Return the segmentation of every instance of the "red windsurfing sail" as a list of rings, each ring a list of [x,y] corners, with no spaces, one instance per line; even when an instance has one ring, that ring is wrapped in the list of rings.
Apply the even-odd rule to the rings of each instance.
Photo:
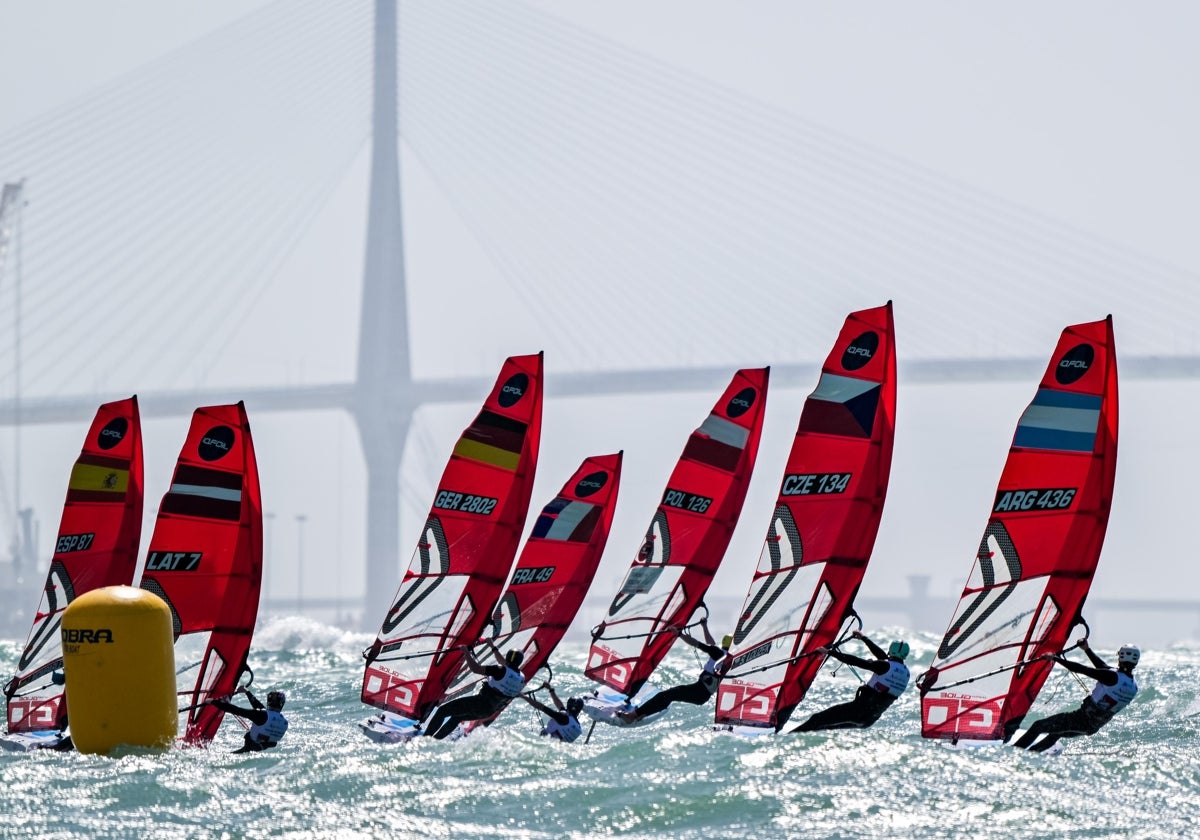
[[[592,642],[584,674],[632,697],[648,679],[677,638],[668,628],[685,625],[701,603],[724,554],[741,511],[755,460],[764,417],[769,368],[739,370],[703,424],[692,433],[671,476],[639,551]]]
[[[60,628],[62,613],[75,598],[91,590],[110,585],[130,585],[135,574],[142,521],[143,489],[143,462],[140,420],[136,396],[104,405],[98,409],[70,477],[65,504],[43,595],[14,677],[6,686],[8,732],[13,733],[63,729],[67,725]]]
[[[528,509],[539,447],[542,411],[542,358],[540,354],[508,358],[479,415],[460,437],[443,474],[414,555],[373,645],[367,651],[361,698],[364,703],[412,719],[422,720],[443,696],[464,658],[460,646],[477,642],[511,568]]]
[[[849,314],[823,368],[817,388],[806,399],[760,559],[734,633],[733,665],[718,689],[715,723],[781,729],[808,690],[825,659],[815,649],[832,643],[853,611],[853,602],[870,558],[884,506],[892,459],[896,403],[896,356],[891,302],[884,306]]]
[[[140,586],[164,599],[170,608],[176,642],[176,665],[182,675],[197,669],[189,690],[179,692],[182,706],[189,707],[183,739],[189,743],[206,743],[214,737],[225,713],[203,701],[232,694],[247,668],[247,658],[258,610],[262,568],[262,508],[257,467],[244,403],[196,409],[169,488],[162,498]]]
[[[580,609],[607,543],[619,488],[622,453],[586,459],[550,503],[543,508],[520,555],[507,586],[497,603],[485,636],[504,651],[515,648],[524,652],[522,671],[528,681],[546,663]],[[446,696],[473,692],[482,678],[465,668]],[[490,663],[491,658],[485,645],[478,645],[475,651],[476,658]],[[498,717],[499,711],[481,724],[485,725]]]
[[[1037,657],[1062,651],[1074,626],[1082,621],[1081,611],[1099,558],[1109,516],[1115,477],[1118,427],[1117,371],[1111,316],[1105,320],[1065,328],[1034,398],[1019,420],[973,569],[930,669],[918,681],[922,696],[922,736],[933,738],[1007,740],[1029,710],[1054,664]]]

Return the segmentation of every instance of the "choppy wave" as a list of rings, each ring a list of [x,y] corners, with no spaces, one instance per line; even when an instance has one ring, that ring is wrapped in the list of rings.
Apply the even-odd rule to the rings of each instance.
[[[872,730],[745,739],[710,730],[712,708],[675,705],[661,722],[628,731],[600,725],[587,743],[563,744],[540,737],[532,710],[517,703],[492,727],[457,742],[419,741],[399,747],[366,741],[353,724],[371,712],[358,701],[362,650],[372,639],[300,618],[283,618],[260,627],[252,654],[256,688],[287,689],[291,731],[278,749],[261,755],[233,755],[243,730],[229,720],[210,749],[176,749],[161,753],[132,750],[111,758],[73,754],[0,752],[0,837],[257,838],[261,837],[422,838],[882,838],[1187,837],[1200,819],[1200,759],[1196,757],[1200,705],[1195,678],[1200,652],[1194,644],[1147,652],[1138,673],[1143,689],[1134,704],[1093,738],[1072,740],[1061,757],[1032,755],[1001,747],[963,751],[919,738],[917,696],[910,690]],[[823,673],[800,712],[844,700],[859,683],[850,668]],[[1088,689],[1060,669],[1047,685],[1034,715],[1074,706]],[[555,656],[558,686],[566,692],[590,686],[582,676],[585,647],[576,643]],[[660,674],[664,682],[691,680],[699,663],[682,653],[673,655]],[[914,640],[915,671],[932,660],[933,638]],[[0,671],[12,671],[20,645],[0,642]]]

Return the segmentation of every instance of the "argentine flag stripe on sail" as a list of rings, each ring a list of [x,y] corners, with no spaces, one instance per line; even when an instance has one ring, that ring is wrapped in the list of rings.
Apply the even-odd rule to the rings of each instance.
[[[1093,451],[1103,397],[1097,395],[1081,394],[1041,388],[1020,419],[1013,442],[1014,446],[1069,451],[1088,452]]]

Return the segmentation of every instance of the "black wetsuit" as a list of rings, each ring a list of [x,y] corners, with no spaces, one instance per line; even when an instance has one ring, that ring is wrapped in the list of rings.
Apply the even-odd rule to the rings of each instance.
[[[1023,735],[1013,743],[1014,746],[1040,752],[1047,750],[1064,737],[1091,736],[1111,720],[1115,713],[1100,706],[1089,695],[1078,709],[1060,713],[1035,721]],[[1096,667],[1089,667],[1057,656],[1054,660],[1070,671],[1095,679],[1100,684],[1110,687],[1117,685],[1120,678],[1117,670],[1111,668],[1088,648],[1085,653]],[[1041,734],[1046,736],[1039,741]]]
[[[658,692],[635,710],[636,719],[644,718],[662,711],[675,702],[680,702],[697,705],[705,704],[716,690],[726,668],[719,663],[728,656],[727,651],[715,645],[701,644],[696,646],[707,655],[711,661],[718,663],[712,672],[704,670],[695,682],[678,686]]]
[[[814,714],[793,731],[800,732],[853,728],[866,728],[872,726],[899,696],[875,688],[866,683],[859,687],[852,701],[834,706]],[[871,671],[881,677],[891,667],[884,651],[868,639],[863,639],[865,644],[877,658],[870,660],[840,652],[836,649],[829,650],[829,655],[849,665]]]
[[[489,683],[485,682],[476,693],[455,699],[441,705],[429,722],[425,729],[426,734],[438,739],[445,739],[461,722],[484,719],[503,709],[512,698],[493,688]],[[507,670],[506,666],[497,665],[485,667],[486,676],[499,680],[503,679]]]

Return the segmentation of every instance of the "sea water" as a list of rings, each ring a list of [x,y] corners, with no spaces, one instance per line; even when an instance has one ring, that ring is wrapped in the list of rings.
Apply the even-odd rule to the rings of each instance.
[[[516,701],[493,726],[454,743],[423,738],[405,745],[375,745],[354,724],[373,711],[359,702],[363,649],[372,639],[296,618],[283,618],[259,628],[251,658],[259,697],[274,686],[286,690],[290,730],[279,748],[260,754],[234,755],[244,729],[229,717],[209,749],[129,750],[116,758],[52,752],[0,753],[0,837],[61,838],[593,838],[892,838],[1193,837],[1200,831],[1200,715],[1197,690],[1200,647],[1193,642],[1145,652],[1137,674],[1142,690],[1132,705],[1092,738],[1071,739],[1061,756],[1038,755],[1003,747],[957,750],[919,736],[919,701],[913,688],[871,730],[744,738],[711,730],[712,708],[675,704],[660,722],[630,730],[598,724],[589,741],[567,744],[539,737],[536,716],[526,704]],[[859,683],[851,668],[826,665],[797,716],[849,698]],[[1030,717],[1077,706],[1090,687],[1057,668]],[[564,698],[591,685],[582,675],[586,644],[565,644],[554,657],[557,689]],[[675,651],[655,678],[663,684],[693,680],[700,662]],[[912,636],[914,675],[931,661],[936,638]],[[0,673],[12,673],[21,643],[0,641]]]

